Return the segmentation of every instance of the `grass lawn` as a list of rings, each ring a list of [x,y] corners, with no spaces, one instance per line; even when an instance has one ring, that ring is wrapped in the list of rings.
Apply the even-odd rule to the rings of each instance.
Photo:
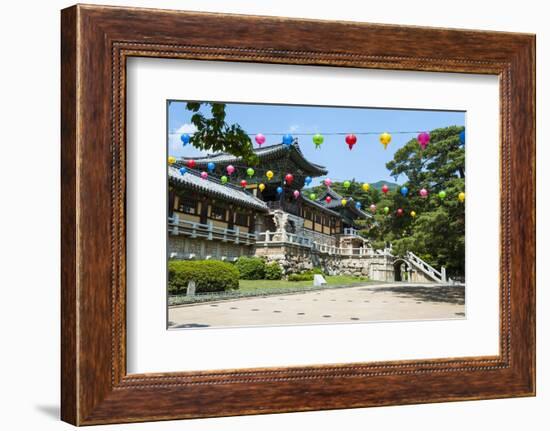
[[[244,292],[259,289],[283,289],[287,288],[289,289],[303,287],[313,287],[313,281],[297,281],[275,280],[239,280],[239,290]],[[325,276],[328,286],[343,285],[362,282],[366,284],[371,282],[366,279],[350,276]]]

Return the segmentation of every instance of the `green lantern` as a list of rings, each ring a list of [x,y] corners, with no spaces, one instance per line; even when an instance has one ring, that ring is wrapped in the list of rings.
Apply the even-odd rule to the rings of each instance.
[[[223,175],[220,179],[222,184],[226,184],[228,181],[228,177],[224,175],[224,177]]]
[[[246,174],[250,177],[252,177],[254,175],[255,171],[253,168],[249,167],[246,172],[248,173]]]
[[[321,145],[324,141],[324,137],[320,134],[318,133],[313,136],[313,141],[317,149],[320,148]]]
[[[351,186],[351,182],[349,180],[345,180],[343,183],[344,188],[347,189]]]
[[[389,213],[389,207],[385,206],[387,207],[384,207],[384,213],[387,214]]]
[[[312,200],[316,200],[317,197],[315,193],[311,193],[309,196],[310,199]]]
[[[442,190],[442,192],[441,190],[438,194],[438,197],[441,199],[445,199],[446,195],[446,192]]]

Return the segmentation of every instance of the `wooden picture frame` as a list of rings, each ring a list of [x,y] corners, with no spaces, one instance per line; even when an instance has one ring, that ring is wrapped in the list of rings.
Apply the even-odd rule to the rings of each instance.
[[[525,396],[535,395],[535,35],[371,24],[78,5],[62,11],[61,43],[62,171],[62,327],[62,383],[61,417],[66,422],[81,425],[360,407]],[[501,195],[500,304],[500,355],[492,357],[468,357],[335,365],[130,375],[126,374],[125,271],[125,63],[130,56],[309,65],[326,65],[358,68],[491,74],[500,76]]]

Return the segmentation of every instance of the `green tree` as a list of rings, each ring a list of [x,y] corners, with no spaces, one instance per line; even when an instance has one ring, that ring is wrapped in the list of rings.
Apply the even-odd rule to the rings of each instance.
[[[459,140],[459,134],[464,128],[453,126],[434,130],[430,132],[431,141],[425,151],[421,149],[416,139],[411,140],[395,153],[393,160],[386,164],[392,176],[407,175],[408,181],[404,184],[409,190],[409,194],[404,198],[398,190],[389,193],[379,201],[375,222],[367,233],[375,246],[391,242],[394,254],[401,255],[410,250],[434,266],[445,266],[450,275],[464,275],[465,255],[464,251],[465,223],[464,204],[458,200],[459,193],[464,191],[465,183],[465,151]],[[427,198],[420,197],[419,192],[423,187],[430,192]],[[395,214],[398,208],[403,209],[404,215],[400,217]],[[386,216],[382,211],[384,205],[391,209]],[[437,194],[442,191],[446,193],[446,197],[442,199]],[[411,210],[418,214],[414,219],[410,214]]]
[[[229,124],[225,121],[226,117],[226,104],[222,103],[198,102],[187,102],[186,109],[194,113],[191,118],[191,122],[193,123],[197,130],[192,136],[190,141],[193,146],[202,150],[210,150],[216,152],[228,152],[238,157],[242,157],[248,165],[257,165],[258,159],[253,150],[253,145],[249,137],[239,124]],[[201,111],[201,107],[209,107],[211,115],[208,117]]]

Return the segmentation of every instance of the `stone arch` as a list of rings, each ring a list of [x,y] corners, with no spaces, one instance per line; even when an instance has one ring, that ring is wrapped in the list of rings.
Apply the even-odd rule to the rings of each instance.
[[[401,258],[397,258],[393,263],[394,277],[394,281],[406,281],[404,280],[403,279],[403,274],[408,272],[409,265],[408,265],[407,261]]]

